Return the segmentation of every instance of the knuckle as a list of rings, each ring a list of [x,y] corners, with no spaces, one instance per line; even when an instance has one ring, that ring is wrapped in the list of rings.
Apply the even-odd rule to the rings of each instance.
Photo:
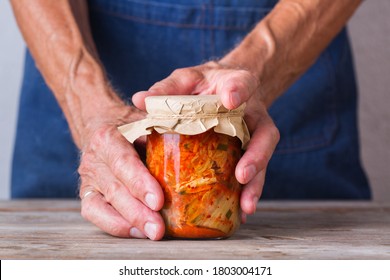
[[[82,176],[86,175],[89,171],[89,168],[87,167],[85,163],[82,162],[79,166],[77,172],[78,170],[78,174],[81,176]]]
[[[117,196],[117,195],[121,193],[122,184],[118,181],[114,181],[105,189],[105,193],[104,196],[107,202],[112,204],[115,200]]]
[[[90,145],[89,145],[91,150],[94,151],[100,150],[103,146],[107,144],[108,132],[107,128],[103,127],[102,128],[98,128],[93,134],[90,141]]]
[[[82,175],[86,175],[88,174],[93,170],[91,161],[88,155],[85,154],[81,160],[80,164],[78,168],[78,172],[82,177]]]
[[[172,77],[181,76],[191,75],[193,74],[193,70],[189,68],[177,68],[179,69],[175,69],[172,73],[171,75]]]
[[[100,128],[97,130],[96,130],[91,138],[90,144],[90,148],[93,150],[97,150],[101,147],[105,140],[106,136],[106,132],[104,129]]]
[[[230,73],[230,79],[237,81],[241,81],[246,84],[247,83],[250,81],[252,81],[254,79],[254,75],[249,72],[249,71],[241,69],[237,69],[239,70],[235,70],[231,72]]]
[[[170,77],[173,77],[182,75],[182,72],[186,71],[185,70],[185,68],[179,68],[174,70],[173,70],[171,74],[170,73]]]
[[[162,93],[166,93],[168,91],[175,89],[177,86],[177,84],[176,79],[170,76],[170,77],[155,83],[149,90],[158,91]]]
[[[236,77],[236,80],[242,88],[248,89],[248,91],[255,91],[258,89],[259,85],[259,80],[254,74],[249,71],[245,70],[238,70],[235,77]]]
[[[236,71],[237,78],[238,77],[242,79],[246,79],[248,80],[253,78],[253,76],[249,71],[242,69],[240,69]]]
[[[150,90],[158,90],[164,87],[165,81],[166,80],[162,80],[160,81],[159,81],[153,84],[149,89]]]
[[[272,139],[275,144],[277,144],[279,142],[280,138],[280,132],[278,128],[273,124],[270,128],[270,134]]]
[[[247,81],[243,79],[240,76],[234,75],[230,77],[229,77],[226,83],[225,88],[227,91],[232,92],[237,92],[237,91],[241,92],[244,90],[248,90],[248,85]]]
[[[127,167],[131,162],[132,166],[138,159],[135,155],[127,153],[120,153],[116,155],[111,168],[112,168],[113,173],[117,175],[123,173],[123,169]]]
[[[198,70],[194,68],[180,68],[175,70],[174,70],[171,75],[173,77],[178,80],[179,80],[184,84],[189,84],[199,80],[203,78],[203,74]]]
[[[129,186],[126,186],[130,189],[131,189],[132,194],[139,197],[143,192],[144,188],[144,184],[142,179],[137,176],[138,177],[134,177],[129,180]]]

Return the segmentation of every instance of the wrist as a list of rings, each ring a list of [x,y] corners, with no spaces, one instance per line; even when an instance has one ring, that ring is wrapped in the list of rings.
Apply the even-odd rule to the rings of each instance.
[[[261,98],[263,103],[268,107],[270,106],[276,97],[275,91],[270,90],[268,84],[269,77],[267,77],[271,66],[275,67],[276,45],[274,37],[267,26],[265,21],[261,21],[256,27],[239,45],[219,61],[223,66],[245,70],[251,73],[255,78],[260,86],[259,89],[260,93],[259,98]]]
[[[101,65],[92,56],[84,55],[78,55],[70,64],[68,73],[63,74],[65,77],[62,84],[54,90],[56,96],[63,110],[71,131],[74,140],[77,146],[81,149],[88,143],[95,131],[102,127],[107,126],[115,127],[142,118],[143,114],[137,109],[126,104],[115,92],[110,85],[108,81]]]
[[[219,63],[233,68],[242,69],[246,70],[252,73],[254,76],[259,77],[262,75],[264,67],[267,62],[272,56],[274,52],[274,44],[272,38],[268,38],[262,35],[263,31],[260,30],[260,26],[259,26],[253,31],[235,48],[220,60]]]
[[[83,125],[79,135],[78,147],[82,150],[85,146],[89,144],[93,136],[97,133],[116,130],[118,126],[143,119],[146,114],[133,106],[122,104],[117,104],[115,105],[106,106],[96,111],[95,115],[91,118],[86,121],[80,121]]]

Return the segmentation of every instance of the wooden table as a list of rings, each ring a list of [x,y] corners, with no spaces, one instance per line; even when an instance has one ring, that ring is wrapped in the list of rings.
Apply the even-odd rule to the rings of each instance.
[[[157,241],[115,238],[104,233],[94,226],[83,220],[79,213],[79,202],[67,200],[20,200],[16,201],[0,201],[0,259],[390,259],[390,204],[379,204],[371,202],[261,202],[255,215],[248,218],[248,222],[231,238],[224,240],[169,240]]]

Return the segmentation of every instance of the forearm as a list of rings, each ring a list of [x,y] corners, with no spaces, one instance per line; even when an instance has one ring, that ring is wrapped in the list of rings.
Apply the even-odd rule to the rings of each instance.
[[[35,61],[47,84],[53,92],[66,117],[76,144],[81,148],[92,130],[95,123],[102,121],[103,116],[110,118],[107,114],[116,111],[118,119],[122,117],[118,110],[111,110],[115,108],[119,108],[124,105],[120,98],[116,95],[109,85],[102,67],[98,58],[97,52],[93,42],[89,27],[87,6],[86,1],[76,0],[72,1],[64,0],[49,1],[43,0],[11,0],[13,9],[18,23],[29,49],[33,56]]]
[[[359,5],[361,0],[330,1],[325,0],[281,0],[270,13],[254,29],[242,42],[241,44],[221,60],[221,64],[232,65],[248,69],[259,79],[261,95],[268,107],[279,96],[301,75],[312,65],[320,54],[343,27]]]

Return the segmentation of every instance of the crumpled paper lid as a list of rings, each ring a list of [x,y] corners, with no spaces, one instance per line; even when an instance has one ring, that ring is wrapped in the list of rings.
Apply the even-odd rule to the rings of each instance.
[[[229,110],[224,107],[217,95],[171,95],[169,96],[150,96],[145,99],[147,115],[145,119],[120,126],[118,129],[127,140],[132,143],[138,138],[142,136],[151,134],[153,129],[160,133],[177,133],[187,135],[194,135],[202,133],[212,128],[216,132],[239,138],[242,143],[242,147],[245,148],[250,138],[250,134],[243,118],[244,114],[245,104],[236,109]]]

